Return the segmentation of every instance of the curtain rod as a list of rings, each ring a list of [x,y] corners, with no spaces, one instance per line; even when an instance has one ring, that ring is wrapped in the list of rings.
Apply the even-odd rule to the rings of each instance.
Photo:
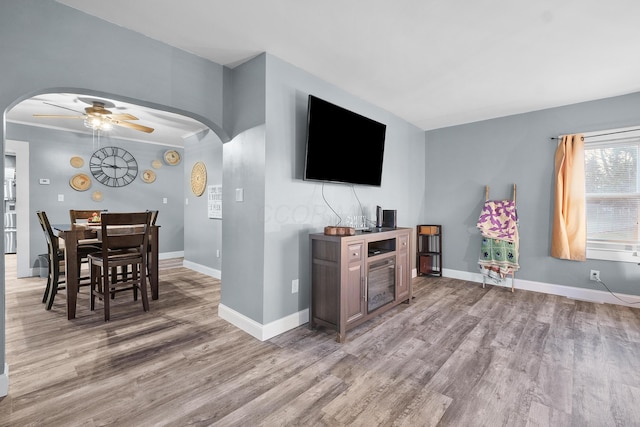
[[[589,138],[594,137],[605,136],[623,133],[636,131],[640,131],[640,128],[632,128],[634,129],[629,129],[613,132],[599,134],[584,136],[584,138]],[[549,139],[554,140],[559,140],[562,138],[556,137],[552,137]]]

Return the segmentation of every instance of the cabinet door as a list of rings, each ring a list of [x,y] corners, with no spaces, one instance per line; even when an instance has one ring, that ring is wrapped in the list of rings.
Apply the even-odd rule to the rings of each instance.
[[[409,294],[409,235],[403,235],[398,237],[398,248],[396,258],[396,300],[406,299]]]
[[[346,302],[347,316],[347,323],[354,321],[365,315],[364,284],[363,251],[363,244],[359,243],[348,246],[349,251],[348,274],[346,286],[347,288],[347,298]]]

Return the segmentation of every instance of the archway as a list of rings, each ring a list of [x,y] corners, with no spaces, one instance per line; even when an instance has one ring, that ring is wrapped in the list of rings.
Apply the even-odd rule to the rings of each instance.
[[[40,231],[36,221],[30,218],[32,213],[31,211],[37,209],[41,209],[41,207],[36,206],[37,203],[32,206],[33,210],[29,208],[27,203],[25,213],[22,217],[27,218],[26,222],[24,219],[21,222],[24,228],[20,230],[19,235],[23,236],[27,235],[26,244],[21,245],[21,249],[18,250],[19,263],[23,265],[21,277],[33,276],[37,276],[40,270],[33,267],[37,256],[37,245],[31,244],[32,248],[29,248],[29,236],[36,234],[40,237]],[[28,179],[23,180],[26,184],[20,187],[24,190],[26,190],[26,196],[23,194],[22,200],[28,202],[30,194],[28,187],[29,179],[27,178],[31,177],[31,184],[33,187],[34,192],[42,191],[43,185],[42,187],[43,180],[47,185],[47,189],[53,196],[57,195],[59,198],[55,205],[59,204],[61,196],[65,196],[59,186],[56,188],[52,184],[49,190],[49,183],[53,184],[53,180],[47,177],[43,178],[46,174],[37,176],[32,176],[29,170],[29,163],[27,159],[26,165],[20,168],[21,169],[20,173]],[[16,104],[12,109],[7,112],[6,116],[8,120],[6,137],[9,140],[15,137],[12,127],[18,124],[28,127],[36,125],[27,122],[29,120],[33,120],[31,116],[33,112],[29,110],[27,118],[23,115],[22,120],[15,120],[16,115],[12,114],[15,110],[20,109],[22,105],[32,99],[33,97],[27,98]],[[155,120],[159,117],[166,122],[167,117],[177,117],[180,121],[179,125],[183,128],[185,127],[185,122],[197,123],[194,119],[188,118],[187,116],[177,115],[174,113],[168,113],[162,110],[153,109],[149,109],[149,107],[143,107],[149,110],[151,110],[154,115],[153,119]],[[191,261],[190,267],[215,277],[220,277],[220,266],[216,267],[199,265],[197,261]],[[192,136],[185,138],[185,141],[189,142],[193,139],[200,141],[203,133],[211,132],[210,128],[200,122],[197,122],[199,134],[195,137]],[[108,96],[114,103],[118,104],[119,112],[126,111],[120,106],[125,105],[131,105],[132,99],[127,99],[127,104],[123,101],[119,101],[120,97],[112,95]],[[62,166],[69,168],[68,158],[73,154],[69,152],[67,156],[62,163],[60,162],[56,163],[57,167]],[[43,168],[37,168],[37,159],[38,155],[36,150],[33,162],[36,166],[35,168],[41,175]],[[53,128],[55,132],[59,132],[64,131],[64,129],[60,129],[55,126],[48,126],[44,127],[40,126],[40,130],[49,128],[49,127]],[[220,157],[218,167],[220,171],[220,185],[221,183],[221,171],[222,167],[221,148],[220,150]],[[92,97],[93,95],[85,91],[80,94],[84,97]],[[68,176],[62,180],[66,180],[64,186],[69,192]],[[71,133],[78,133],[79,131],[76,125],[76,128],[67,130]],[[220,249],[216,250],[213,248],[216,258],[219,258]],[[142,107],[137,104],[133,104],[139,112]],[[123,138],[135,142],[138,138]],[[28,155],[29,142],[22,143],[26,146]],[[180,183],[183,183],[185,176],[180,176]],[[77,124],[82,122],[82,120],[72,120]],[[9,150],[11,142],[7,142],[6,147]],[[163,145],[157,141],[152,142],[159,146]],[[147,124],[154,125],[155,122],[146,121]],[[146,190],[152,187],[150,186],[141,186]],[[185,163],[184,166],[186,170],[190,166]],[[92,133],[87,130],[85,134],[89,135]],[[38,133],[34,131],[29,133],[32,135]],[[145,167],[149,167],[147,163],[147,166],[141,167],[141,172]],[[68,112],[66,110],[60,109],[64,113]],[[167,127],[167,124],[163,122],[163,126]],[[160,175],[162,171],[155,171]],[[166,204],[167,197],[163,197]],[[74,206],[71,208],[81,208],[78,206]],[[101,93],[101,98],[104,98],[104,94]],[[222,141],[218,138],[221,147]],[[180,200],[185,200],[182,198],[177,202],[181,204]],[[17,138],[20,139],[30,139],[27,137],[25,138]],[[202,132],[202,129],[206,129],[206,132]],[[185,151],[187,151],[187,147],[183,147]],[[189,209],[185,205],[184,210]],[[169,229],[169,227],[165,227],[165,231]],[[74,115],[73,111],[68,114]],[[184,249],[182,249],[182,253],[184,256]],[[170,167],[165,165],[165,169]],[[198,247],[202,247],[202,245],[197,245]],[[54,137],[51,142],[55,141]],[[122,138],[121,134],[118,138]],[[170,194],[178,194],[174,192]],[[62,218],[59,214],[58,218]],[[174,255],[177,252],[173,251]],[[144,143],[146,141],[139,141]],[[49,204],[54,203],[50,201]],[[198,153],[200,156],[201,152]],[[89,173],[88,169],[86,172]]]

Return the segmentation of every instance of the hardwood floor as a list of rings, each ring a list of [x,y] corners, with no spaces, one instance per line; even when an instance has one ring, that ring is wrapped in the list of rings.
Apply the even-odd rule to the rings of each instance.
[[[89,312],[86,290],[80,295],[77,320],[66,321],[62,294],[48,313],[40,303],[45,279],[12,279],[10,261],[7,268],[6,349],[10,372],[10,393],[0,401],[0,426],[187,426],[336,426],[351,425],[374,426],[628,426],[640,424],[640,309],[587,303],[554,296],[481,285],[445,278],[415,278],[415,301],[410,305],[403,304],[347,333],[347,343],[335,343],[335,332],[300,327],[262,343],[217,317],[221,282],[168,262],[161,267],[160,300],[151,302],[151,311],[147,313],[127,294],[118,295],[112,307],[111,322],[104,323],[101,310]]]

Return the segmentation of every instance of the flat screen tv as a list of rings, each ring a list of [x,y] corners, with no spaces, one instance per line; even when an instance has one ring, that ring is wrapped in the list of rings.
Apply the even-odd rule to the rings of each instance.
[[[376,186],[381,185],[386,125],[363,116],[309,94],[308,103],[306,153],[304,176],[305,180],[323,181]]]

